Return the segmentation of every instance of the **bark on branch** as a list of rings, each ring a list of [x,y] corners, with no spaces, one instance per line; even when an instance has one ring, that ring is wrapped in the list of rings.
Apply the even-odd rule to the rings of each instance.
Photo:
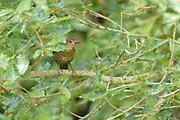
[[[94,72],[86,71],[82,71],[76,70],[75,72],[77,73],[72,73],[72,71],[66,70],[59,70],[59,73],[58,70],[47,70],[45,71],[31,71],[28,77],[30,78],[41,77],[45,77],[62,76],[71,76],[84,77],[88,77],[92,78],[97,74]],[[112,84],[123,83],[128,83],[142,81],[154,78],[159,78],[157,77],[163,76],[163,74],[155,72],[147,72],[149,73],[145,73],[138,75],[123,77],[113,77],[109,76],[101,75],[101,80],[103,80],[107,82],[111,81]],[[0,81],[3,82],[1,81],[6,81],[6,78],[4,77],[0,77]]]

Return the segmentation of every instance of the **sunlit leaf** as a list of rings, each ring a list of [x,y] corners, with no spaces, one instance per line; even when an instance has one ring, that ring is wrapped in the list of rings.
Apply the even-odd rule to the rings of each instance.
[[[95,76],[94,77],[94,81],[97,82],[101,80],[101,75],[100,71],[97,71]]]
[[[26,55],[22,54],[19,54],[17,57],[17,64],[16,64],[18,71],[21,75],[25,73],[28,68],[29,64],[29,62],[27,58],[26,59]]]
[[[61,33],[62,36],[58,38],[55,38],[50,41],[45,45],[47,46],[56,45],[58,43],[65,43],[65,38]]]
[[[2,9],[0,12],[0,17],[4,16],[10,13],[12,11],[9,9]]]
[[[98,82],[92,84],[94,88],[95,86],[98,90],[103,91],[106,89],[106,84],[102,81]]]
[[[172,114],[172,113],[171,109],[164,109],[160,111],[159,114],[160,118],[163,120],[168,119]],[[166,102],[162,105],[166,107],[170,107],[170,103]]]
[[[49,46],[44,49],[46,55],[48,56],[52,56],[53,55],[53,51],[59,52],[60,51],[69,50],[69,46],[59,45],[55,45],[57,46]]]
[[[43,66],[42,70],[49,70],[49,69],[51,65],[49,62],[45,62],[47,63]]]
[[[180,7],[180,2],[177,0],[172,0],[174,1],[170,0],[167,2],[169,2],[169,6],[174,10],[180,14],[180,10],[179,5]]]
[[[1,52],[0,59],[0,67],[4,68],[2,69],[7,69],[9,60],[11,59],[5,55],[4,56]]]
[[[18,77],[18,72],[15,68],[14,64],[11,62],[9,65],[9,67],[6,73],[6,76],[8,80],[12,83],[16,80],[17,80],[19,76]]]
[[[35,59],[36,59],[40,56],[41,52],[41,50],[40,49],[36,49],[38,50],[34,50],[36,51],[34,52],[32,57]]]
[[[53,4],[58,8],[63,8],[65,5],[64,1],[66,0],[61,0],[60,2]]]
[[[34,1],[39,7],[45,11],[48,11],[49,9],[47,5],[47,1],[45,0],[34,0]]]
[[[34,80],[20,80],[19,83],[21,86],[27,90],[29,90],[33,87],[38,84],[38,82]],[[25,92],[26,92],[26,91],[25,90]]]
[[[71,98],[71,94],[69,90],[65,87],[61,86],[60,89],[61,92],[63,92],[63,96],[60,96],[61,102],[63,104],[68,100]]]
[[[31,6],[31,4],[32,0],[22,0],[20,4],[18,5],[17,10],[18,11],[21,13],[22,12],[27,11],[25,10],[30,10]]]
[[[155,86],[150,89],[149,88],[149,93],[153,95],[155,95],[159,93],[164,90],[164,88],[167,86],[163,85],[157,85],[159,86]]]
[[[91,92],[90,92],[86,94],[83,94],[79,97],[82,98],[87,99],[93,102],[98,99],[100,99],[104,96],[105,92],[99,92],[93,91]]]

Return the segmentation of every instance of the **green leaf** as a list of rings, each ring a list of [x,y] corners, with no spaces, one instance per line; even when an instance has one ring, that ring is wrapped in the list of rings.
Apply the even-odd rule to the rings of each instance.
[[[69,46],[66,46],[62,45],[60,46],[54,46],[46,47],[45,50],[53,51],[57,51],[58,53],[58,51],[69,50]]]
[[[49,69],[51,65],[49,62],[46,62],[45,66],[44,64],[42,70],[49,70]]]
[[[155,20],[156,19],[153,19],[141,27],[141,31],[140,29],[141,34],[144,34],[149,35],[150,32],[154,24]]]
[[[180,73],[180,69],[173,68],[169,68],[167,67],[166,69],[175,73]]]
[[[68,100],[71,98],[71,94],[69,90],[65,87],[61,86],[60,89],[61,92],[63,92],[63,96],[60,96],[61,102],[63,104]]]
[[[117,99],[119,100],[123,100],[131,97],[134,95],[127,95],[125,94],[121,96]]]
[[[173,49],[173,45],[172,47],[173,43],[173,40],[171,38],[169,42],[170,50],[172,53]]]
[[[30,109],[32,109],[32,107],[27,107],[25,108],[20,109],[16,115],[16,119],[14,120],[28,120],[33,119],[33,115],[30,111],[29,113]]]
[[[102,82],[104,81],[100,81],[92,84],[94,88],[95,86],[98,90],[103,91],[106,89],[106,83]]]
[[[64,1],[66,0],[62,0],[59,2],[54,4],[54,6],[56,6],[58,8],[63,8],[65,6]]]
[[[179,57],[180,55],[180,49],[179,45],[174,44],[176,45],[174,45],[174,49],[175,53],[174,51],[174,57]]]
[[[86,94],[83,94],[79,97],[82,98],[87,99],[93,102],[98,99],[102,99],[103,95],[104,97],[105,92],[100,92],[92,91]]]
[[[65,40],[64,35],[71,31],[72,30],[70,24],[67,22],[62,22],[63,24],[58,25],[54,24],[50,24],[46,25],[42,31],[45,33],[43,34],[47,34],[53,38],[53,39],[58,40],[60,41],[58,42],[65,43]],[[60,17],[60,21],[61,19],[65,19],[66,21],[67,17],[63,18],[65,17],[61,18]]]
[[[155,116],[148,116],[146,120],[157,120],[157,117]],[[138,120],[139,120],[139,119],[138,118]]]
[[[163,120],[167,120],[172,114],[171,109],[164,109],[159,112],[159,117]],[[165,107],[163,106],[167,107],[170,107],[170,104],[167,102],[166,102],[161,106]]]
[[[34,1],[37,5],[39,7],[45,11],[48,11],[49,9],[47,5],[47,1],[45,0],[34,0]]]
[[[58,38],[55,38],[48,42],[46,45],[47,46],[55,45],[59,43],[65,43],[65,36],[64,38],[63,34],[60,33],[58,36]]]
[[[2,9],[0,12],[0,17],[2,17],[10,13],[11,12],[13,11],[9,9]]]
[[[9,67],[7,71],[6,72],[6,76],[8,80],[12,83],[16,80],[17,80],[19,76],[18,77],[18,73],[16,69],[15,68],[14,64],[11,62],[9,65]]]
[[[153,86],[150,90],[149,88],[149,92],[151,95],[155,95],[159,93],[164,90],[166,86],[164,85],[159,85],[161,86],[157,85],[155,86]]]
[[[180,80],[175,81],[171,86],[170,84],[171,87],[176,86],[180,86]]]
[[[179,19],[179,14],[170,12],[167,12],[163,14],[164,18],[164,23],[168,23],[177,22],[175,21]]]
[[[56,51],[59,52],[57,51],[69,50],[69,48],[71,47],[62,45],[60,46],[49,46],[44,49],[46,55],[49,56],[53,56],[52,52],[53,53],[52,51]]]
[[[31,6],[31,4],[32,0],[22,0],[20,4],[18,5],[17,10],[17,11],[21,13],[25,11],[30,10]],[[39,0],[37,0],[37,1],[38,1]]]
[[[63,92],[67,99],[70,99],[71,95],[70,91],[65,87],[61,87],[60,90],[61,91]]]
[[[21,86],[27,90],[29,90],[33,87],[38,84],[38,82],[34,80],[20,80],[19,83]]]
[[[97,82],[101,80],[101,74],[99,70],[95,73],[97,74],[94,76],[94,81]]]
[[[34,52],[32,57],[34,58],[32,59],[37,59],[40,55],[41,54],[41,50],[40,49],[36,49],[38,50],[34,50],[36,51]]]
[[[162,54],[156,54],[150,53],[152,54],[146,54],[141,57],[140,58],[140,59],[145,60],[158,60],[163,58],[165,56]]]
[[[18,63],[16,65],[19,73],[22,75],[25,73],[28,68],[29,64],[29,62],[26,57],[27,56],[23,54],[19,54],[17,57],[17,59]]]
[[[175,100],[175,98],[173,101],[179,104],[180,104],[180,101],[179,100]],[[180,96],[178,95],[180,94],[176,95],[176,96]]]
[[[153,95],[151,96],[149,96],[149,98],[145,100],[146,105],[150,107],[151,106],[152,107],[155,103],[155,99]]]
[[[180,14],[180,6],[179,8],[180,4],[179,1],[173,0],[169,0],[168,3],[169,1],[169,6],[175,11]]]
[[[169,41],[168,39],[164,40],[159,40],[155,43],[154,44],[153,46],[149,47],[148,51],[146,52],[149,52],[159,47]]]
[[[53,56],[53,52],[47,49],[44,49],[45,55],[51,57]]]
[[[50,23],[57,23],[62,21],[66,21],[70,19],[70,15],[62,17],[59,17],[61,18],[54,16],[53,16],[51,21],[48,22]],[[71,27],[69,24],[68,26],[66,25],[64,26],[72,28]],[[67,28],[70,29],[67,31],[71,31],[72,29]],[[64,28],[64,30],[65,30],[65,29]],[[65,33],[64,32],[64,34],[65,34]]]
[[[7,69],[9,60],[11,59],[5,55],[4,56],[1,52],[0,59],[0,67],[4,68],[2,69]]]

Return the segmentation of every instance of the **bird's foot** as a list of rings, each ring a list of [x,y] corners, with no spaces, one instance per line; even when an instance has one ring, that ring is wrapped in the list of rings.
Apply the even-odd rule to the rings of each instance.
[[[73,72],[72,73],[72,74],[76,74],[75,70],[72,68],[68,70]]]
[[[62,75],[59,73],[64,71],[62,69],[57,69],[59,75]]]
[[[72,74],[76,74],[75,70],[73,69],[71,64],[69,62],[69,64],[71,68]]]

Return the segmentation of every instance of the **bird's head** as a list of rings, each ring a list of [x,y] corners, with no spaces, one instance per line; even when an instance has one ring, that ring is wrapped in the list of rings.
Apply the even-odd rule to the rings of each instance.
[[[66,41],[66,45],[67,45],[71,46],[69,47],[72,48],[76,45],[80,43],[80,41],[78,41],[73,38],[68,38]]]

